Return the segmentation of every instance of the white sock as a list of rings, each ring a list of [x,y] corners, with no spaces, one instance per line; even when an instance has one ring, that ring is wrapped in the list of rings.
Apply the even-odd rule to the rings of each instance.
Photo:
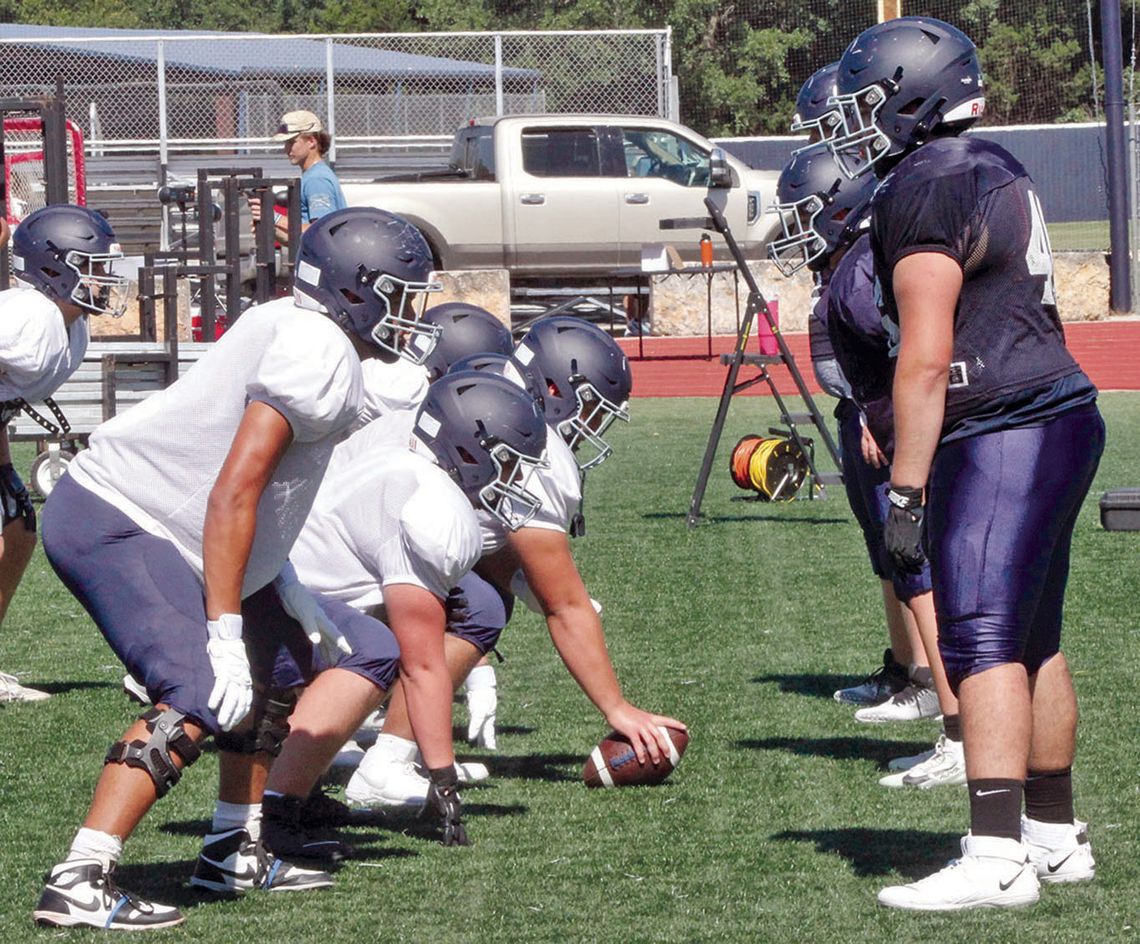
[[[1023,832],[1023,841],[1029,835],[1035,843],[1049,847],[1059,847],[1069,838],[1074,828],[1074,824],[1060,824],[1043,822],[1025,817],[1025,824],[1026,828]]]
[[[231,803],[217,800],[212,822],[212,833],[219,833],[241,828],[246,829],[255,843],[260,836],[261,816],[261,803],[247,804]]]
[[[108,869],[120,859],[123,843],[120,837],[82,826],[77,832],[65,861],[74,861],[80,859],[99,859],[103,864],[104,868]]]
[[[471,691],[488,688],[494,688],[497,684],[494,668],[489,664],[477,666],[471,670],[464,683],[467,691]]]

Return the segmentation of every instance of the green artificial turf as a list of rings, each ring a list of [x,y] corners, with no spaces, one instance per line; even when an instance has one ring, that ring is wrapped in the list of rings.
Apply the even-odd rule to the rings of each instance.
[[[612,658],[632,702],[686,720],[693,738],[681,767],[662,787],[592,792],[580,784],[580,763],[607,728],[562,667],[537,616],[520,610],[502,640],[498,752],[460,750],[489,764],[494,779],[465,793],[471,848],[442,849],[412,820],[392,817],[387,828],[345,830],[361,854],[340,870],[333,890],[292,895],[252,894],[237,902],[202,899],[185,886],[212,810],[217,758],[209,752],[155,809],[129,843],[119,875],[125,887],[186,908],[187,922],[152,938],[226,942],[377,941],[453,942],[722,941],[1140,941],[1140,648],[1136,644],[1140,567],[1140,533],[1109,533],[1100,528],[1096,500],[1105,489],[1140,484],[1140,394],[1107,394],[1101,400],[1109,427],[1108,450],[1076,531],[1065,636],[1083,713],[1075,783],[1079,816],[1089,821],[1099,872],[1092,884],[1047,887],[1033,909],[938,916],[888,911],[874,903],[879,887],[928,873],[954,855],[967,818],[963,788],[908,793],[876,785],[888,758],[930,747],[938,732],[936,723],[860,726],[830,693],[876,667],[886,642],[878,586],[868,566],[861,536],[839,488],[824,500],[775,505],[750,500],[728,479],[728,450],[744,432],[765,432],[777,419],[770,399],[735,400],[697,528],[687,529],[685,515],[715,407],[715,400],[634,400],[632,424],[613,433],[617,452],[588,482],[586,536],[574,544],[591,595],[601,601]],[[119,690],[122,668],[38,551],[0,635],[0,667],[55,693],[44,705],[0,707],[0,943],[91,936],[35,930],[30,918],[45,870],[65,852],[90,796],[106,747],[136,712]]]

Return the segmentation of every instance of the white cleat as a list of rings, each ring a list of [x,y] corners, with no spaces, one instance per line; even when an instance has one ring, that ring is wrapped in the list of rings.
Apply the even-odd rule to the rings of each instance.
[[[1026,846],[1014,839],[986,836],[968,835],[961,840],[962,857],[952,861],[941,871],[913,883],[885,888],[878,893],[878,903],[889,907],[918,911],[955,911],[987,907],[1021,907],[1036,903],[1039,898],[1039,883],[1036,869],[1030,859]]]
[[[929,789],[940,786],[964,785],[967,781],[963,746],[961,742],[952,741],[944,734],[939,737],[932,754],[928,759],[909,768],[889,774],[879,780],[880,785],[891,788],[910,787],[921,789]]]
[[[139,930],[164,928],[180,924],[185,919],[177,908],[148,901],[119,889],[113,879],[113,870],[95,858],[62,862],[51,870],[33,916],[37,925],[53,927],[89,927],[111,930]]]
[[[934,688],[918,685],[913,682],[881,704],[858,709],[854,715],[856,721],[864,723],[881,723],[916,720],[937,717],[940,713],[937,694]]]
[[[482,763],[474,762],[462,762],[456,761],[455,765],[459,782],[461,784],[470,784],[480,782],[489,778],[490,774],[488,767]]]
[[[935,753],[935,749],[933,748],[918,754],[888,760],[887,769],[892,772],[903,771],[907,771],[920,764],[931,759]]]
[[[1021,821],[1023,842],[1026,846],[1040,881],[1050,883],[1066,883],[1092,880],[1095,876],[1095,863],[1088,835],[1087,824],[1078,820],[1072,824],[1053,824],[1036,821],[1023,816]]]
[[[32,703],[45,701],[51,697],[49,693],[22,685],[15,676],[7,673],[0,672],[0,703]]]
[[[415,742],[389,735],[380,735],[375,745],[368,749],[346,786],[345,796],[352,805],[368,807],[396,807],[419,809],[426,802],[428,780],[417,772],[415,761],[417,750]]]

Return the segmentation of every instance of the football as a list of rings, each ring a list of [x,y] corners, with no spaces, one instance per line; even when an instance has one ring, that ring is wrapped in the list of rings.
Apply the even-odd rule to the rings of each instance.
[[[671,746],[667,756],[663,756],[660,762],[655,765],[648,758],[644,764],[639,764],[631,743],[624,735],[612,732],[595,747],[586,761],[582,774],[584,783],[589,787],[643,786],[654,785],[664,781],[680,761],[689,741],[689,734],[681,729],[661,727]]]

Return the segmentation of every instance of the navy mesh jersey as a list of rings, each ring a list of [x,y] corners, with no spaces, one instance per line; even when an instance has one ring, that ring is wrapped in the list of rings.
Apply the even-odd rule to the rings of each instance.
[[[893,414],[891,397],[894,365],[889,334],[876,300],[874,285],[873,264],[869,235],[863,234],[846,252],[831,278],[828,302],[827,327],[835,354],[852,390],[852,396],[863,412],[868,428],[879,446],[889,457],[893,452]]]
[[[903,159],[882,182],[873,199],[872,246],[884,313],[897,325],[897,314],[889,274],[900,259],[917,252],[938,252],[953,258],[963,269],[964,280],[955,317],[953,352],[942,439],[1040,422],[1095,395],[1095,390],[1066,348],[1055,301],[1051,254],[1040,205],[1026,170],[1003,148],[976,137],[934,139]]]

